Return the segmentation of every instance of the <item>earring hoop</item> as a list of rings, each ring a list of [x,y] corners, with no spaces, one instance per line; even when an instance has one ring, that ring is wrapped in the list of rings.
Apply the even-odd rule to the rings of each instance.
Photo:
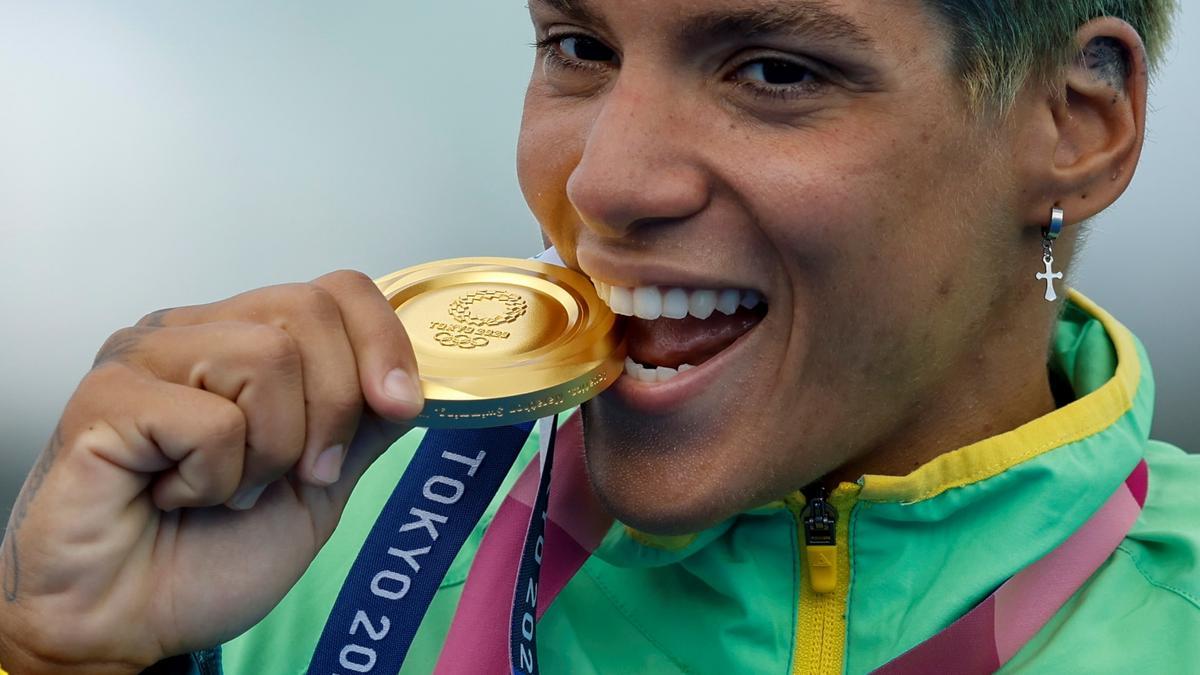
[[[1043,229],[1043,237],[1050,242],[1056,241],[1059,237],[1063,229],[1065,216],[1063,209],[1055,207],[1052,210],[1051,220],[1049,226]]]

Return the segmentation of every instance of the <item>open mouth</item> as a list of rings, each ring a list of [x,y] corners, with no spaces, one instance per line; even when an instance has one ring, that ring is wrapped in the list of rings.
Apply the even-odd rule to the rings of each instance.
[[[767,304],[759,291],[738,289],[690,289],[675,287],[648,286],[635,288],[616,286],[596,281],[597,294],[616,314],[629,317],[626,330],[628,353],[624,372],[635,380],[649,383],[664,382],[702,365],[729,347],[759,324],[767,313]]]

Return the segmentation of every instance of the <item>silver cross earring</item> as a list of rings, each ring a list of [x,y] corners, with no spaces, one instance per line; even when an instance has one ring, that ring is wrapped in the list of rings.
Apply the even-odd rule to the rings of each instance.
[[[1045,266],[1045,272],[1036,274],[1036,279],[1046,281],[1045,301],[1054,302],[1058,297],[1054,287],[1054,280],[1061,280],[1065,277],[1062,272],[1053,272],[1054,261],[1053,252],[1053,245],[1060,235],[1063,227],[1064,219],[1064,211],[1060,208],[1055,207],[1052,211],[1051,221],[1049,226],[1043,229],[1043,262]]]

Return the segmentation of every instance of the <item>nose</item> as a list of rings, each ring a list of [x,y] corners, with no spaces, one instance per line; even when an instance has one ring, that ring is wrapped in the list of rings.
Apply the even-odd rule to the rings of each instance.
[[[605,237],[623,237],[641,227],[684,220],[704,209],[710,198],[710,182],[703,167],[686,111],[660,84],[627,78],[623,77],[608,91],[590,128],[582,154],[567,183],[567,196],[587,227]]]

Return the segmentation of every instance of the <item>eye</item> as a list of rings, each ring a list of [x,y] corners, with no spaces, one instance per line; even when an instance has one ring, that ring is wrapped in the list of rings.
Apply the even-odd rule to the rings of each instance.
[[[550,40],[556,42],[559,50],[565,58],[581,61],[602,62],[611,62],[616,60],[615,52],[596,39],[580,35],[568,35]]]
[[[733,79],[737,81],[758,83],[774,87],[780,87],[810,84],[818,81],[818,76],[812,69],[802,63],[776,58],[763,58],[744,64],[733,74]]]
[[[811,100],[825,92],[836,80],[827,75],[827,68],[804,59],[769,54],[759,56],[742,62],[727,78],[737,88],[754,98],[790,101]]]
[[[584,33],[571,33],[563,31],[540,39],[535,44],[541,63],[540,75],[545,83],[560,95],[575,96],[588,96],[600,90],[620,67],[620,55],[599,39]]]
[[[548,67],[569,70],[593,70],[614,65],[619,60],[616,52],[597,39],[583,34],[560,34],[541,39],[534,45],[543,56]]]

